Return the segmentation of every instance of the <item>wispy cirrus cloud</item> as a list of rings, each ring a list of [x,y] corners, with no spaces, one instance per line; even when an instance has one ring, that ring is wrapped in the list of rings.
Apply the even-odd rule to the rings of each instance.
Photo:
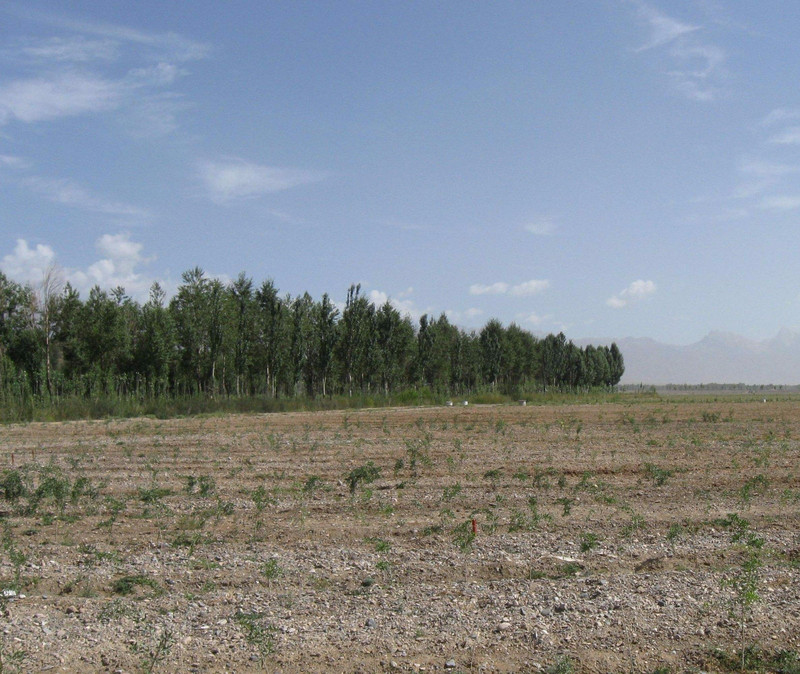
[[[772,144],[783,145],[800,145],[800,126],[791,126],[784,129],[770,137],[768,142]]]
[[[326,176],[322,173],[300,169],[260,165],[238,158],[229,158],[218,161],[201,161],[196,170],[210,200],[221,204],[240,199],[253,198],[320,181]]]
[[[742,173],[756,176],[762,178],[774,178],[783,176],[798,172],[800,167],[784,163],[746,157],[738,163],[738,168]]]
[[[111,61],[118,56],[119,47],[116,41],[109,39],[94,40],[79,36],[51,37],[37,40],[27,39],[17,43],[16,49],[7,49],[3,51],[4,55],[20,54],[29,60],[43,64],[49,64],[62,62],[71,63],[87,63],[98,60]]]
[[[0,167],[20,170],[29,168],[31,164],[27,159],[21,157],[10,155],[0,155]]]
[[[120,112],[123,128],[138,136],[153,136],[168,133],[176,128],[176,115],[183,107],[180,93],[174,90],[175,82],[189,73],[179,64],[205,57],[209,51],[207,46],[174,33],[150,33],[119,25],[77,20],[55,14],[34,11],[8,4],[0,10],[42,23],[69,34],[19,40],[0,52],[0,59],[7,64],[4,77],[0,77],[0,126],[15,122],[27,124],[47,122],[66,117],[114,112]]]
[[[702,26],[683,22],[660,11],[650,4],[637,0],[631,0],[631,4],[635,6],[637,19],[647,27],[648,35],[644,43],[634,50],[638,53],[652,52],[665,54],[667,61],[667,73],[675,91],[690,99],[701,102],[714,101],[722,91],[722,84],[728,75],[725,66],[727,55],[724,49],[703,39]]]
[[[606,300],[606,304],[612,308],[619,309],[638,303],[653,296],[657,289],[656,284],[651,280],[642,280],[640,279],[633,282],[627,287],[617,294]]]
[[[527,223],[524,227],[525,231],[526,231],[537,236],[551,236],[556,230],[556,225],[550,220],[544,219]]]
[[[118,107],[124,97],[124,89],[119,82],[114,82],[91,75],[69,72],[65,72],[47,77],[15,81],[0,87],[0,125],[5,124],[15,119],[25,123],[47,121],[61,117],[106,111]]]
[[[486,285],[482,284],[474,284],[470,286],[469,291],[471,295],[496,295],[509,294],[515,296],[527,296],[541,293],[548,289],[550,285],[550,281],[545,279],[542,280],[534,279],[515,285],[511,285],[505,282],[498,282]]]
[[[784,178],[800,171],[800,166],[750,157],[744,157],[739,162],[737,168],[742,180],[733,192],[733,198],[738,199],[748,199],[759,196],[781,182]]]
[[[110,200],[101,196],[94,194],[75,182],[67,179],[52,179],[33,176],[22,180],[21,184],[39,195],[52,202],[92,212],[113,216],[118,216],[143,219],[151,217],[148,211],[126,203]]]
[[[700,27],[681,22],[660,12],[653,7],[643,2],[634,2],[638,17],[649,26],[650,34],[645,43],[635,51],[644,51],[662,46],[673,42],[682,36],[697,31]]]
[[[760,207],[765,210],[776,211],[790,211],[800,208],[800,196],[794,195],[772,195],[763,198],[760,203]]]
[[[53,12],[46,12],[7,2],[0,10],[16,16],[61,30],[68,31],[72,37],[66,39],[76,41],[85,40],[84,36],[89,35],[100,38],[112,46],[129,45],[137,45],[152,49],[151,55],[160,58],[165,55],[172,59],[180,61],[190,61],[206,57],[210,51],[209,45],[173,32],[155,33],[113,23],[87,20]],[[56,54],[63,53],[57,50]]]
[[[779,107],[772,110],[761,120],[760,124],[761,126],[768,127],[783,123],[787,121],[800,119],[800,109],[796,108]]]

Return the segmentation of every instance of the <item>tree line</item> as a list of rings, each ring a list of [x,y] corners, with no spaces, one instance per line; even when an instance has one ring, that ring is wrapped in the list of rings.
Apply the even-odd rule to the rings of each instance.
[[[377,307],[353,284],[341,312],[326,293],[317,301],[307,293],[297,296],[281,295],[271,279],[258,286],[244,273],[228,285],[196,268],[185,272],[176,294],[170,300],[157,282],[151,287],[148,301],[140,305],[120,287],[108,291],[95,286],[84,300],[70,284],[60,284],[57,271],[50,268],[38,287],[16,283],[0,272],[0,396],[7,399],[29,396],[99,396],[112,394],[146,396],[253,396],[280,397],[395,394],[404,390],[426,388],[432,392],[455,396],[490,390],[513,396],[548,389],[576,390],[617,385],[624,371],[623,357],[616,345],[579,348],[561,334],[538,338],[513,323],[506,327],[492,319],[478,331],[466,331],[452,324],[444,313],[437,317],[423,315],[416,324],[387,301]]]

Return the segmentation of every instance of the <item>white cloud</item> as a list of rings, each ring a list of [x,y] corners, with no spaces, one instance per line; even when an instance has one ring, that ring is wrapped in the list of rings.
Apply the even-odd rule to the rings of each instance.
[[[51,201],[57,203],[89,211],[115,216],[120,216],[138,218],[146,218],[150,216],[147,211],[125,203],[112,201],[93,194],[73,181],[62,179],[50,179],[39,177],[30,177],[22,181],[23,185]]]
[[[88,292],[95,284],[106,291],[120,285],[126,290],[127,294],[141,301],[146,299],[150,287],[155,279],[141,273],[137,268],[153,259],[142,257],[143,244],[131,241],[129,233],[103,234],[94,245],[103,257],[89,265],[85,270],[65,270],[65,276],[72,285],[83,292]],[[163,287],[171,284],[160,281]]]
[[[783,177],[796,173],[800,170],[797,166],[751,158],[743,158],[738,165],[738,171],[747,178],[734,189],[733,196],[738,199],[751,198],[760,195],[780,181]]]
[[[125,127],[127,132],[135,138],[152,138],[166,135],[178,128],[178,113],[190,107],[181,96],[172,92],[162,92],[157,94],[141,97],[125,116]]]
[[[177,127],[176,114],[182,107],[179,93],[158,91],[171,86],[187,72],[176,64],[205,57],[209,50],[207,46],[173,33],[147,33],[122,26],[76,20],[53,14],[5,6],[0,11],[21,14],[26,18],[53,26],[71,35],[21,41],[0,53],[7,62],[20,63],[35,75],[8,80],[0,89],[0,126],[11,122],[38,123],[65,117],[120,111],[124,113],[119,121],[126,133],[141,137],[165,135]]]
[[[509,288],[509,284],[502,282],[497,282],[489,285],[477,284],[471,285],[469,289],[470,294],[474,295],[495,294],[503,294],[507,292]]]
[[[97,241],[96,246],[99,250],[113,260],[117,261],[119,265],[129,271],[138,263],[143,261],[141,254],[143,244],[131,241],[129,233],[121,233],[115,235],[105,234]]]
[[[533,279],[514,286],[509,291],[510,294],[516,296],[525,296],[542,293],[550,287],[550,280],[537,280]]]
[[[38,243],[35,248],[30,248],[26,240],[22,239],[17,239],[13,253],[4,256],[0,264],[0,269],[10,278],[20,283],[29,283],[34,286],[42,281],[45,272],[55,259],[55,253],[51,247]]]
[[[796,145],[800,144],[800,126],[793,126],[785,129],[780,133],[773,136],[768,141],[773,144],[790,145]]]
[[[29,161],[20,157],[9,155],[0,155],[0,167],[15,169],[27,169],[31,165]]]
[[[120,44],[139,45],[153,50],[158,53],[167,54],[170,58],[180,61],[196,60],[206,57],[210,50],[208,46],[175,33],[150,33],[115,24],[75,19],[54,13],[37,11],[26,6],[3,6],[4,11],[22,16],[29,20],[35,21],[77,34],[91,35]]]
[[[784,211],[794,210],[800,208],[800,196],[794,196],[783,195],[779,196],[766,197],[760,202],[760,207],[765,210]]]
[[[474,326],[480,317],[484,314],[483,310],[473,307],[464,311],[460,311],[452,309],[447,309],[443,312],[451,324],[465,326],[463,325]]]
[[[713,101],[719,95],[719,83],[725,76],[724,64],[727,56],[723,50],[713,45],[688,45],[678,40],[671,50],[671,55],[682,67],[668,72],[677,91],[689,98],[701,102]]]
[[[765,116],[761,122],[761,126],[770,126],[782,122],[795,119],[800,118],[800,109],[786,108],[778,108],[773,110]]]
[[[650,30],[650,35],[646,43],[637,49],[637,51],[644,51],[665,45],[684,35],[697,31],[700,27],[682,23],[664,14],[654,8],[642,2],[634,2],[637,6],[637,13],[642,20],[647,23]]]
[[[662,52],[668,55],[670,63],[668,74],[676,91],[686,97],[699,102],[715,101],[721,91],[720,85],[726,76],[725,65],[727,53],[719,47],[702,41],[698,34],[700,26],[684,23],[662,13],[644,2],[633,0],[638,16],[648,26],[650,34],[645,44],[638,48],[637,53],[665,48]]]
[[[36,41],[28,41],[18,50],[26,57],[41,61],[83,63],[98,60],[111,61],[118,55],[117,42],[109,39],[91,40],[81,36],[72,36],[66,38],[54,37]]]
[[[409,287],[406,291],[399,293],[397,298],[392,297],[385,292],[375,289],[371,290],[368,294],[368,300],[378,309],[388,301],[402,316],[408,316],[414,321],[418,321],[422,314],[429,312],[430,310],[422,310],[415,306],[415,302],[408,298],[414,290]],[[398,299],[403,296],[407,299]]]
[[[67,72],[48,77],[14,81],[0,89],[0,124],[6,123],[14,119],[27,123],[51,120],[60,117],[107,111],[119,106],[124,94],[124,88],[120,82],[114,82],[90,75]]]
[[[758,177],[777,177],[798,172],[798,167],[780,163],[770,162],[756,159],[746,158],[740,161],[739,166],[739,170],[744,173],[754,175]]]
[[[554,234],[556,227],[550,220],[543,220],[529,223],[524,226],[525,230],[537,236],[548,236]]]
[[[636,280],[618,294],[611,297],[605,303],[610,307],[617,309],[632,305],[649,298],[655,293],[657,288],[655,283],[650,280]]]
[[[128,74],[128,78],[131,83],[136,85],[155,86],[166,86],[173,83],[180,76],[186,74],[186,71],[170,63],[160,62],[154,66],[131,70]]]
[[[509,294],[515,296],[526,296],[540,293],[549,288],[550,284],[549,280],[539,280],[533,279],[514,286],[504,282],[497,282],[489,285],[479,284],[474,284],[470,286],[469,291],[471,295],[492,295]]]
[[[525,324],[536,326],[540,326],[546,319],[546,317],[544,317],[532,312],[533,313],[519,315],[516,317],[520,320]]]
[[[388,294],[382,291],[375,290],[371,290],[369,293],[368,298],[370,302],[377,307],[384,305],[389,299]]]
[[[240,159],[228,159],[224,161],[206,161],[199,164],[198,173],[206,188],[209,198],[216,203],[223,203],[236,199],[256,197],[319,181],[324,177],[322,174],[304,170],[259,165]]]

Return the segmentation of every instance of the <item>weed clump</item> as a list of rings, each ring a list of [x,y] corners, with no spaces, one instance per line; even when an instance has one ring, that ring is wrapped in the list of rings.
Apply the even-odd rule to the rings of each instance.
[[[380,477],[381,472],[379,467],[375,466],[373,462],[370,461],[365,464],[350,471],[346,478],[350,491],[351,495],[354,495],[360,484],[368,484],[373,482]]]

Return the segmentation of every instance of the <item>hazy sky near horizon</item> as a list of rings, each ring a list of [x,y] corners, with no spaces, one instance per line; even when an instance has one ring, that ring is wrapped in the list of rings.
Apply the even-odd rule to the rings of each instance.
[[[800,77],[800,3],[731,1],[543,0],[532,2],[209,1],[112,3],[108,2],[0,1],[0,270],[18,281],[36,283],[54,260],[84,297],[91,285],[121,286],[141,301],[155,279],[173,291],[184,271],[195,266],[226,280],[244,271],[258,283],[271,277],[281,292],[342,300],[355,281],[378,303],[388,298],[413,317],[444,312],[464,328],[478,328],[492,316],[538,333],[564,331],[569,338],[645,336],[672,343],[689,343],[716,329],[761,339],[800,325]]]

